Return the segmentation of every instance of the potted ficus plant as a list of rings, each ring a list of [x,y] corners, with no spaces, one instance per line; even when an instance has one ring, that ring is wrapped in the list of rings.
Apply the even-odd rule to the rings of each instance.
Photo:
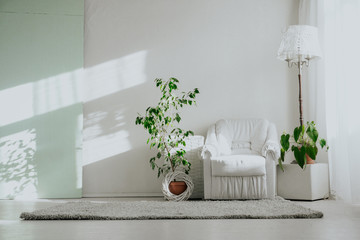
[[[185,138],[195,134],[190,130],[185,131],[177,126],[181,120],[179,110],[186,105],[196,105],[195,97],[200,92],[197,88],[188,92],[183,92],[178,95],[178,88],[179,80],[175,78],[171,78],[165,82],[161,79],[155,79],[155,83],[161,93],[161,97],[156,107],[147,107],[144,117],[139,114],[135,121],[136,125],[142,125],[150,135],[147,140],[147,144],[150,144],[150,149],[155,148],[157,152],[155,157],[150,158],[150,165],[153,170],[157,169],[157,176],[165,175],[169,172],[175,172],[181,165],[181,170],[184,170],[187,175],[191,169],[191,164],[186,157],[186,151],[182,148],[186,145]],[[184,181],[176,182],[176,179],[170,183],[169,190],[174,194],[179,194],[186,190],[186,185]]]
[[[318,132],[316,128],[315,124],[312,120],[312,122],[307,122],[306,126],[302,125],[294,129],[292,137],[285,132],[281,135],[280,143],[282,148],[281,149],[281,155],[279,159],[279,165],[283,172],[284,170],[282,163],[285,159],[285,155],[290,149],[294,154],[295,160],[300,167],[304,169],[307,164],[313,164],[318,152],[318,143],[322,149],[325,147],[327,151],[329,148],[327,144],[325,139],[318,139]]]

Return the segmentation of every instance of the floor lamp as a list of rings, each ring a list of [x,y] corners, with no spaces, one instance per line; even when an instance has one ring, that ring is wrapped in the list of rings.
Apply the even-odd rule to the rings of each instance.
[[[302,69],[303,65],[309,66],[309,61],[313,59],[319,58],[321,53],[318,38],[318,32],[316,27],[305,25],[291,25],[284,34],[278,51],[278,59],[288,62],[288,67],[292,67],[295,64],[298,68],[299,94],[299,105],[300,121],[300,125],[303,126],[302,96],[301,85],[301,81]]]

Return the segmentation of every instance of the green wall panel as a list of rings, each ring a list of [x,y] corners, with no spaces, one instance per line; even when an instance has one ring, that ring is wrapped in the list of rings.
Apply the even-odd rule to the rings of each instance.
[[[4,12],[25,13],[29,14],[30,13],[42,14],[73,15],[83,16],[84,10],[84,5],[83,0],[0,0],[0,11]]]
[[[83,66],[83,0],[61,1],[34,0],[30,1],[18,0],[0,0],[0,140],[0,198],[14,198],[18,197],[29,198],[68,198],[81,197],[82,183],[81,169],[82,135],[81,70]]]

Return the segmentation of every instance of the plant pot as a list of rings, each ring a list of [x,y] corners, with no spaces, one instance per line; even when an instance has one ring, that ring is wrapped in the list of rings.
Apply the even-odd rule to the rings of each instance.
[[[306,164],[313,164],[316,162],[308,156],[308,154],[306,154]]]
[[[171,182],[170,182],[169,186],[169,190],[172,194],[176,195],[179,195],[184,192],[187,188],[187,186],[185,182],[183,181],[173,181]]]

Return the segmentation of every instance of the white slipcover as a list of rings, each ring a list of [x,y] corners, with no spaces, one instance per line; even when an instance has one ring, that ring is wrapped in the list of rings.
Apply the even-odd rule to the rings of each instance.
[[[266,174],[265,165],[265,158],[261,156],[255,155],[249,155],[241,154],[243,155],[238,155],[220,156],[212,158],[211,167],[212,165],[212,175],[215,176],[262,176]]]
[[[276,189],[275,160],[278,159],[280,152],[275,125],[264,119],[246,119],[242,120],[220,120],[209,128],[206,141],[202,151],[202,156],[204,160],[204,195],[205,199],[250,199],[271,198],[275,198]]]

